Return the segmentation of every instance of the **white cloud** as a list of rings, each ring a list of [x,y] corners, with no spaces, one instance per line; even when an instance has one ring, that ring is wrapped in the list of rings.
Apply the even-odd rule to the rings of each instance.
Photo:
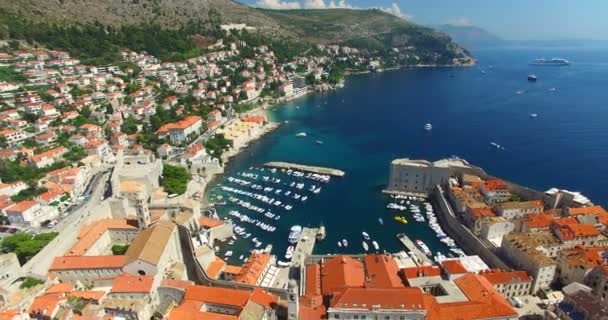
[[[303,7],[307,9],[325,9],[326,7],[324,0],[304,0]]]
[[[338,8],[344,8],[353,9],[353,6],[349,4],[347,4],[345,0],[340,0],[336,2],[335,2],[332,0],[330,0],[327,6],[327,8],[331,9]]]
[[[470,20],[466,18],[455,18],[457,19],[452,19],[447,21],[447,24],[458,26],[471,26],[472,24]]]
[[[274,0],[256,0],[256,6],[261,8],[272,9],[298,9],[302,7],[298,1],[288,2],[290,1]]]
[[[391,6],[387,8],[382,7],[378,8],[383,11],[401,18],[407,20],[411,20],[413,19],[413,15],[407,14],[409,13],[402,12],[398,4],[393,2]]]

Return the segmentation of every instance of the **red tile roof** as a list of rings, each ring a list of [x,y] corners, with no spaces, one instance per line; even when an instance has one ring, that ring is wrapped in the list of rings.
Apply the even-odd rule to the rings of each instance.
[[[250,296],[249,292],[241,290],[221,288],[217,287],[210,287],[197,285],[187,288],[183,300],[186,301],[190,300],[204,303],[217,304],[238,307],[243,307],[248,301]]]
[[[525,282],[530,282],[533,280],[526,271],[512,271],[491,270],[491,271],[479,273],[493,285],[514,283]]]
[[[271,256],[268,254],[262,254],[252,253],[247,262],[243,266],[239,274],[234,281],[236,282],[248,284],[256,284],[258,280],[263,274],[263,273],[270,261]]]
[[[587,215],[592,214],[599,215],[608,214],[604,208],[598,205],[594,206],[584,207],[573,208],[569,208],[567,213],[571,216],[582,215]]]
[[[406,279],[411,279],[421,277],[440,276],[441,274],[441,270],[439,267],[435,266],[420,266],[418,267],[411,267],[402,269],[403,275],[404,275]]]
[[[226,264],[222,259],[216,256],[214,261],[208,266],[206,272],[209,277],[213,279],[217,279],[221,271],[225,268]]]
[[[137,276],[126,273],[123,274],[115,278],[112,286],[111,293],[148,293],[152,291],[154,281],[154,277],[150,275],[142,276]]]
[[[333,297],[330,303],[330,307],[334,308],[357,309],[378,310],[376,309],[409,310],[425,310],[422,290],[416,287],[381,289],[373,288],[349,288]]]
[[[201,227],[210,228],[211,228],[223,225],[225,223],[221,220],[207,217],[202,216],[204,217],[199,218],[199,224]]]
[[[69,256],[55,257],[49,271],[56,271],[80,269],[120,269],[124,266],[125,256],[122,255],[114,256]]]
[[[29,313],[34,313],[41,314],[50,318],[58,308],[61,301],[66,300],[58,294],[44,294],[46,295],[39,296],[35,298],[29,309]]]
[[[442,263],[443,267],[446,272],[447,273],[452,275],[457,274],[461,274],[469,272],[466,269],[459,260],[444,260]]]
[[[337,256],[322,263],[321,268],[321,282],[323,295],[329,295],[342,289],[348,287],[364,287],[364,271],[363,264],[357,260],[347,256]]]
[[[368,255],[364,257],[365,269],[367,274],[365,286],[372,288],[394,288],[405,287],[398,275],[399,269],[395,260],[389,255],[383,255],[379,254],[377,255]]]

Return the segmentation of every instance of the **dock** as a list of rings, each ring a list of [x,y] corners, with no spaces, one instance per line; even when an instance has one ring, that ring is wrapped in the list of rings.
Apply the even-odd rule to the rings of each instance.
[[[401,233],[397,235],[397,237],[401,243],[405,246],[407,250],[411,251],[416,258],[414,262],[420,266],[429,265],[433,265],[433,261],[418,248],[414,243],[407,235]]]
[[[341,170],[326,167],[312,166],[293,163],[285,162],[268,162],[264,164],[264,166],[273,168],[284,169],[298,170],[299,171],[319,174],[339,177],[343,177],[345,174],[345,172]]]
[[[303,228],[301,236],[295,248],[294,254],[292,258],[292,267],[299,267],[304,265],[306,258],[312,254],[315,245],[316,239],[318,232],[318,228]]]

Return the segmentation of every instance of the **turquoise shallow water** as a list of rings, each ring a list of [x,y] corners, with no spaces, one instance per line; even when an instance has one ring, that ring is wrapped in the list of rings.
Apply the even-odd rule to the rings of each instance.
[[[226,170],[225,178],[270,161],[285,161],[333,167],[346,171],[346,177],[332,179],[319,193],[288,212],[276,209],[271,212],[282,215],[280,221],[271,221],[278,229],[273,233],[253,233],[265,244],[272,243],[276,254],[281,258],[288,244],[286,240],[291,225],[317,225],[323,221],[329,236],[315,248],[318,253],[361,252],[361,232],[366,231],[387,251],[397,251],[402,249],[394,234],[404,232],[414,239],[422,239],[434,250],[447,251],[425,224],[413,222],[404,225],[394,222],[381,191],[387,180],[390,160],[399,157],[421,158],[434,160],[452,155],[458,155],[498,176],[539,189],[558,187],[581,191],[598,203],[606,205],[608,170],[604,165],[608,159],[608,92],[605,88],[608,77],[608,63],[605,49],[569,48],[520,48],[516,49],[494,49],[476,52],[480,64],[473,68],[404,70],[348,77],[346,88],[328,93],[311,95],[270,111],[269,116],[274,121],[284,123],[279,129],[256,143],[232,160]],[[528,62],[539,56],[561,56],[574,62],[570,67],[531,67]],[[250,241],[239,240],[232,249],[236,257],[252,248]],[[225,217],[228,211],[236,209],[245,214],[247,210],[225,205],[218,210]],[[349,249],[339,249],[335,243],[344,237],[350,241]],[[532,84],[525,79],[528,73],[535,73],[540,80]],[[433,124],[432,132],[425,132],[422,128],[427,121]],[[506,150],[497,150],[489,145],[493,141],[504,146]],[[386,225],[378,226],[377,217],[383,217]],[[295,137],[298,132],[307,132],[307,138]],[[538,119],[530,119],[529,113],[539,113]],[[220,178],[219,184],[234,186]],[[211,194],[221,193],[216,185]],[[323,140],[323,145],[316,144],[315,140]]]

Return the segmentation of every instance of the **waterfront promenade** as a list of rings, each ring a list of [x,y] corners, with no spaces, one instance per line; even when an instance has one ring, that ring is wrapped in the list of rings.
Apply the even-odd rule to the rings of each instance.
[[[421,251],[407,235],[401,233],[396,236],[403,245],[404,245],[407,250],[411,251],[416,258],[412,260],[418,265],[421,266],[426,266],[433,265],[433,261],[426,255]]]
[[[316,241],[316,236],[318,233],[318,228],[303,228],[301,236],[295,248],[294,253],[292,260],[292,267],[299,267],[304,265],[306,258],[312,254]]]

